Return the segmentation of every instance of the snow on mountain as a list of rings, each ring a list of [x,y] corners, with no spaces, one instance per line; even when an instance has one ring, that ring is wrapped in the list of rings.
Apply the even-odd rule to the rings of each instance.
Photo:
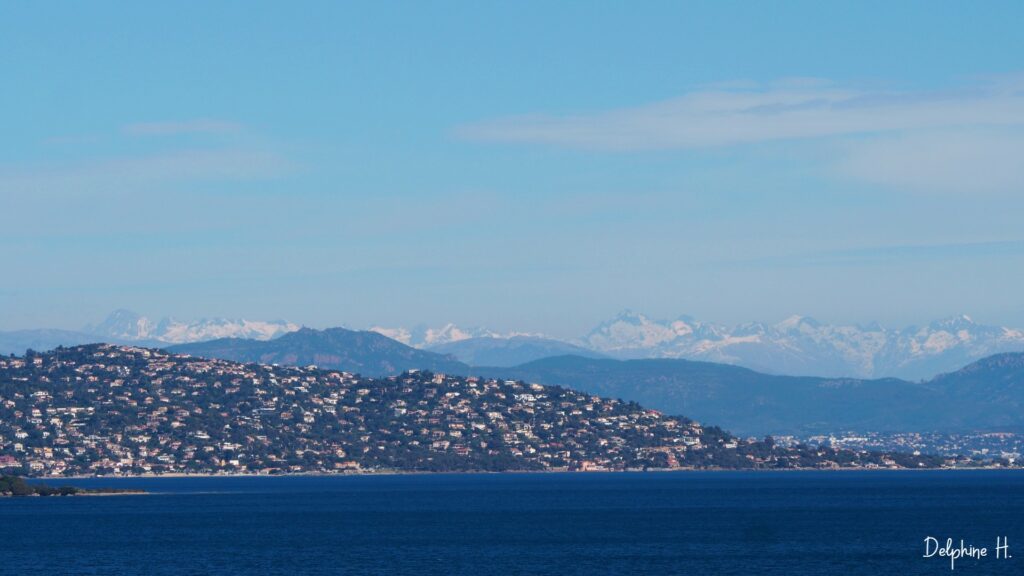
[[[589,334],[566,343],[619,359],[675,358],[734,364],[773,374],[866,378],[897,377],[917,380],[952,371],[991,354],[1024,351],[1024,330],[978,324],[967,316],[950,317],[919,327],[891,329],[877,325],[830,325],[802,316],[792,316],[774,324],[753,322],[730,327],[682,316],[669,320],[654,319],[628,310],[594,328]],[[298,325],[286,322],[215,319],[184,322],[168,318],[155,321],[126,310],[118,310],[99,324],[85,328],[88,335],[108,341],[171,344],[196,342],[228,337],[268,340],[299,329]],[[521,332],[502,333],[478,327],[464,328],[450,323],[437,327],[421,326],[411,329],[374,326],[373,331],[416,348],[454,352],[456,343],[465,343],[457,349],[464,354],[489,354],[486,359],[523,357],[524,337],[543,340],[544,348],[535,341],[528,342],[530,354],[543,355],[542,349],[571,353],[555,346],[555,339],[540,334]]]
[[[703,323],[686,316],[667,321],[653,320],[643,315],[627,311],[598,326],[576,343],[618,358],[679,358],[736,364],[771,373],[794,375],[925,378],[954,369],[990,354],[1024,350],[1024,332],[1008,328],[979,325],[967,316],[958,316],[934,322],[925,327],[890,330],[875,324],[864,326],[839,326],[823,324],[807,317],[792,316],[776,324],[748,323],[729,329],[720,325]]]
[[[658,348],[694,334],[695,328],[687,322],[687,318],[683,317],[673,322],[665,323],[653,321],[641,314],[625,311],[609,321],[602,323],[585,338],[587,346],[593,349],[611,353],[630,354],[631,351],[644,351]]]
[[[95,325],[88,325],[84,328],[84,332],[117,340],[150,340],[155,327],[149,319],[128,310],[120,309],[113,312],[102,322]]]
[[[477,328],[463,329],[452,323],[448,323],[438,328],[432,328],[424,326],[419,326],[413,329],[399,328],[390,328],[378,326],[370,327],[370,331],[376,332],[410,346],[418,348],[423,348],[465,340],[478,337],[491,337],[496,335],[488,330]]]
[[[179,321],[172,318],[164,318],[156,322],[127,310],[117,310],[99,324],[87,326],[84,331],[99,337],[117,341],[132,341],[177,344],[203,341],[229,337],[268,340],[299,329],[299,325],[282,321],[255,321],[240,319],[226,319],[222,318],[206,319],[190,322]]]
[[[474,366],[501,367],[510,367],[550,357],[570,355],[588,358],[604,358],[605,356],[592,350],[553,339],[530,336],[513,336],[508,338],[487,337],[466,339],[437,345],[427,348],[429,351],[452,356],[465,363]]]
[[[189,323],[176,321],[160,322],[154,338],[164,342],[177,343],[195,342],[229,337],[262,340],[269,340],[290,332],[297,331],[301,327],[296,324],[280,321],[254,321],[242,319],[236,320],[218,318]]]
[[[489,331],[477,328],[469,329],[462,329],[452,323],[448,323],[438,329],[433,329],[429,328],[416,331],[414,334],[414,346],[419,347],[426,347],[465,340],[476,337],[491,337],[494,335]]]
[[[369,331],[375,332],[407,345],[411,345],[412,337],[412,333],[410,330],[403,328],[389,328],[377,326],[370,327]]]
[[[369,329],[410,346],[425,349],[429,349],[439,346],[471,339],[482,338],[507,339],[515,337],[544,337],[540,334],[520,332],[499,333],[481,327],[463,328],[452,323],[448,323],[440,327],[433,328],[421,325],[413,329],[374,326]]]
[[[880,353],[877,362],[877,369],[882,372],[913,377],[924,377],[953,370],[986,356],[1004,352],[1018,352],[1024,350],[1024,332],[1004,327],[981,325],[965,315],[937,321],[923,327],[911,327],[898,332]]]

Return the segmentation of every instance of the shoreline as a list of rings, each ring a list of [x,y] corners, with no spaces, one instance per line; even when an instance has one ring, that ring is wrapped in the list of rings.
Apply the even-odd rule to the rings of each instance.
[[[26,495],[18,495],[18,496],[7,494],[0,495],[0,498],[65,498],[88,497],[126,496],[150,495],[153,493],[142,490],[123,490],[125,491],[103,492],[86,492],[62,495],[56,494],[43,496],[38,494]]]
[[[48,476],[26,477],[30,481],[85,480],[102,479],[118,480],[125,479],[198,478],[273,478],[296,477],[360,477],[383,476],[456,475],[518,475],[577,474],[583,475],[596,474],[615,474],[714,473],[742,472],[765,473],[841,472],[926,472],[949,471],[1024,470],[1019,468],[965,467],[953,468],[837,468],[833,469],[813,468],[767,469],[738,469],[716,468],[623,470],[557,471],[517,470],[495,471],[413,471],[388,470],[355,472],[299,472],[275,474],[247,473],[214,474],[206,473],[177,473],[126,475]]]

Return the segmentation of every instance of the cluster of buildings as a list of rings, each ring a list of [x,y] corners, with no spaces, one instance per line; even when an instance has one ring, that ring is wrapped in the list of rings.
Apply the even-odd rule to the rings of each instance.
[[[943,464],[933,459],[803,446],[785,447],[770,441],[740,440],[716,428],[645,409],[636,404],[552,386],[418,372],[378,380],[310,367],[247,364],[177,355],[145,348],[99,344],[0,358],[0,469],[35,475],[256,474],[367,471],[614,470],[657,468],[921,467]]]
[[[1012,432],[977,432],[973,433],[911,432],[900,433],[888,432],[843,432],[829,435],[814,435],[803,440],[811,445],[826,445],[855,450],[892,451],[916,454],[934,454],[950,458],[967,457],[978,463],[989,463],[1014,465],[1021,462],[1021,455],[1024,451],[1024,435]]]

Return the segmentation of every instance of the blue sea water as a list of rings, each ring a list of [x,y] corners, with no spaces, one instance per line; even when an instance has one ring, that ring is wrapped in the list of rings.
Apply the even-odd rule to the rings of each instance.
[[[280,477],[95,479],[60,482],[83,486],[139,487],[152,493],[139,496],[0,499],[0,574],[87,575],[421,574],[512,575],[808,574],[1024,574],[1024,474],[1011,471],[880,472],[718,472]],[[959,560],[953,573],[946,558],[922,558],[926,535],[943,540],[950,537],[990,549],[988,558]],[[994,559],[996,537],[1008,537],[1012,559]]]

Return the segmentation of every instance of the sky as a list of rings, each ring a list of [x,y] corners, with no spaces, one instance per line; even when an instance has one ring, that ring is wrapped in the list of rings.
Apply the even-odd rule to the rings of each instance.
[[[835,323],[879,322],[898,328],[964,312],[983,322],[1024,327],[1024,34],[1021,2],[325,2],[36,3],[0,1],[0,329],[78,328],[122,307],[155,317],[283,319],[315,327],[409,326],[449,322],[573,337],[626,308],[664,319],[684,314],[715,322],[775,321],[796,313]]]

